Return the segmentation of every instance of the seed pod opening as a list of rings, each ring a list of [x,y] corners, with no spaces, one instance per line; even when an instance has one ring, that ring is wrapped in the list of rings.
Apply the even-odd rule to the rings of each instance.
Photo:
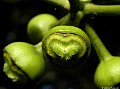
[[[68,67],[76,65],[74,64],[79,64],[79,63],[84,61],[84,59],[88,57],[90,53],[90,40],[83,30],[80,29],[76,27],[72,26],[57,26],[49,30],[45,36],[44,37],[42,41],[43,42],[42,47],[44,54],[49,59],[56,64],[63,66],[67,66]]]
[[[10,79],[14,82],[18,82],[25,83],[30,81],[28,80],[36,80],[36,79],[41,77],[44,71],[45,67],[45,65],[43,55],[42,55],[37,51],[36,50],[34,46],[30,44],[23,42],[15,42],[13,43],[12,43],[6,46],[3,51],[4,52],[3,56],[4,56],[5,63],[4,64],[3,70]]]

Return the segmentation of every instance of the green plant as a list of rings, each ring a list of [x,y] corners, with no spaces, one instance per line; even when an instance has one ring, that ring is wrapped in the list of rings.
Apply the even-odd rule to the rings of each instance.
[[[63,66],[67,66],[67,67],[75,65],[77,63],[81,62],[85,60],[86,57],[87,59],[90,53],[91,46],[90,41],[88,37],[85,33],[85,32],[78,28],[73,26],[57,26],[49,30],[45,36],[43,37],[42,44],[43,52],[49,59],[55,63]]]
[[[119,64],[120,65],[119,57],[117,56],[112,56],[105,47],[95,32],[89,25],[84,23],[84,20],[87,21],[86,18],[93,16],[116,16],[120,15],[120,5],[99,5],[95,4],[90,0],[41,0],[50,3],[53,5],[57,6],[68,11],[69,12],[59,19],[53,15],[51,14],[43,13],[36,16],[32,18],[29,22],[27,26],[27,32],[29,37],[34,44],[38,43],[37,45],[33,45],[28,43],[22,42],[18,42],[12,43],[7,46],[3,49],[4,55],[5,64],[4,65],[4,71],[13,81],[26,82],[30,80],[38,79],[38,77],[41,77],[45,69],[45,64],[44,62],[48,59],[57,66],[59,65],[61,69],[62,68],[66,67],[68,68],[72,68],[75,66],[80,65],[89,57],[91,48],[91,41],[99,57],[100,61],[100,62],[96,70],[94,77],[95,84],[99,87],[111,87],[119,83],[120,81],[120,76],[119,78],[120,72],[119,74],[120,70]],[[43,75],[44,79],[39,82],[40,83],[46,79],[46,80],[50,78],[51,77],[48,77],[49,73],[44,76]],[[81,25],[86,27],[85,32],[81,29]],[[53,70],[53,76],[57,74]],[[53,77],[53,81],[57,78]]]
[[[99,88],[106,87],[112,87],[119,83],[120,83],[120,57],[118,56],[112,56],[105,47],[101,40],[100,39],[97,34],[91,26],[87,24],[86,27],[86,29],[85,30],[90,39],[95,50],[100,60],[100,62],[97,67],[95,72],[94,79],[95,83]]]
[[[104,16],[105,15],[109,15],[107,16],[112,15],[114,15],[115,16],[120,14],[120,10],[118,9],[120,9],[120,5],[99,5],[95,4],[90,0],[76,0],[72,1],[74,0],[69,0],[70,6],[71,7],[70,10],[68,9],[69,12],[72,8],[73,9],[72,12],[73,13],[74,11],[74,14],[78,11],[82,11],[84,15],[88,15],[93,14]],[[61,8],[63,7],[64,8],[65,4],[66,6],[67,0],[66,1],[66,3],[60,4],[62,3],[56,0],[49,0],[49,2],[54,3],[56,3],[53,5],[57,5],[62,7]],[[46,0],[42,0],[44,1]],[[75,11],[76,9],[77,11]]]
[[[4,54],[3,53],[5,62],[4,65],[4,71],[9,78],[11,78],[13,82],[17,82],[24,83],[30,82],[31,80],[35,80],[41,77],[44,72],[45,68],[45,62],[42,54],[41,47],[41,43],[40,43],[36,45],[35,46],[25,42],[14,42],[6,46],[3,50]],[[36,50],[36,48],[38,48],[39,46],[39,50]]]
[[[35,44],[41,41],[42,41],[43,38],[46,33],[53,27],[60,25],[73,25],[78,26],[82,16],[84,15],[79,11],[76,15],[77,16],[73,19],[75,20],[71,20],[71,13],[69,13],[58,20],[55,16],[51,14],[47,14],[47,13],[37,15],[30,19],[30,20],[27,25],[27,31],[28,37],[29,37],[31,42]]]
[[[98,5],[91,3],[86,3],[84,7],[84,10],[83,11],[85,15],[90,14],[94,14],[103,16],[106,15],[108,16],[113,15],[115,16],[120,15],[120,5]]]
[[[58,21],[56,17],[51,14],[43,13],[45,14],[41,14],[37,15],[30,19],[30,20],[27,27],[27,33],[31,41],[36,44],[41,41],[46,32]]]

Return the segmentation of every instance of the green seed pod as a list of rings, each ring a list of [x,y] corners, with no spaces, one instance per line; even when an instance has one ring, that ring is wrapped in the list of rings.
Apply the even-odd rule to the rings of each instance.
[[[90,41],[88,37],[85,33],[85,32],[78,28],[73,26],[57,26],[49,30],[45,36],[44,37],[42,41],[42,47],[44,52],[43,52],[45,56],[46,56],[52,61],[56,64],[63,66],[69,67],[74,65],[80,62],[84,61],[85,58],[89,56],[90,50]]]
[[[105,88],[110,89],[114,86],[120,83],[120,57],[118,56],[112,56],[106,48],[99,37],[98,36],[97,34],[92,27],[87,24],[86,27],[86,33],[89,37],[90,38],[94,48],[95,48],[95,50],[100,60],[100,62],[97,67],[95,71],[94,77],[94,81],[97,86],[101,89],[103,86],[103,88],[107,87]]]
[[[10,79],[14,82],[20,82],[25,83],[30,81],[28,80],[35,80],[41,77],[43,73],[45,68],[45,64],[44,59],[42,53],[41,51],[41,53],[36,50],[36,47],[30,44],[23,42],[14,42],[6,46],[3,50],[4,54],[3,53],[5,62],[4,65],[3,70]]]
[[[108,56],[110,57],[103,61],[100,61],[99,65],[98,65],[94,75],[94,80],[96,85],[101,89],[103,87],[112,87],[118,84],[119,82],[120,84],[120,57],[114,56]]]
[[[40,14],[34,17],[28,22],[27,31],[28,36],[32,42],[36,44],[36,43],[40,42],[45,34],[53,25],[54,24],[58,21],[56,17],[50,14],[45,13],[47,14],[43,13],[45,14]]]

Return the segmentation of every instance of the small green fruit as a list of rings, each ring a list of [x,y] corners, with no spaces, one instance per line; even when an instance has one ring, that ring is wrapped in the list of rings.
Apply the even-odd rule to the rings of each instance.
[[[106,48],[101,40],[93,28],[88,24],[87,23],[85,27],[87,28],[85,30],[87,35],[88,35],[91,40],[93,46],[99,58],[100,62],[97,67],[95,71],[94,77],[94,81],[97,86],[101,89],[103,88],[101,87],[105,88],[110,89],[114,86],[120,83],[120,57],[118,56],[112,56]]]
[[[28,23],[27,29],[27,33],[31,41],[36,44],[36,43],[40,42],[47,31],[55,24],[56,24],[57,20],[58,21],[56,17],[50,14],[40,14],[36,16],[31,19]]]
[[[45,57],[46,56],[52,61],[56,64],[63,66],[70,67],[80,63],[84,63],[82,62],[89,56],[91,47],[90,40],[83,30],[80,29],[76,27],[72,26],[56,26],[49,30],[43,38],[42,42],[42,46]]]
[[[32,45],[24,42],[14,42],[6,46],[3,50],[4,54],[3,53],[5,62],[4,65],[3,70],[10,79],[12,79],[13,82],[23,82],[25,83],[29,81],[30,80],[37,80],[35,79],[40,78],[43,73],[45,69],[45,64],[44,59],[42,53],[41,53],[37,51],[36,50],[35,46]]]
[[[104,87],[112,87],[119,83],[120,83],[120,57],[111,56],[111,57],[107,59],[109,60],[102,61],[100,62],[95,72],[94,79],[96,85],[101,88]]]

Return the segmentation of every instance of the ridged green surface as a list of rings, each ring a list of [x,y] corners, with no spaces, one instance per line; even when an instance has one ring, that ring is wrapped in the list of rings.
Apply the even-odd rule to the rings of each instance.
[[[39,54],[38,50],[37,52],[34,46],[30,44],[23,42],[15,42],[13,43],[12,43],[6,46],[3,51],[4,51],[4,58],[5,62],[4,67],[4,71],[8,76],[10,78],[14,81],[18,81],[22,78],[20,77],[28,77],[32,80],[33,80],[40,77],[43,74],[45,67],[44,59],[42,54]],[[22,81],[24,82],[25,80],[23,79]],[[20,74],[19,72],[18,70],[20,70]]]
[[[78,62],[80,59],[81,58],[87,53],[88,54],[87,56],[89,55],[90,49],[90,41],[87,35],[80,29],[76,27],[72,26],[58,26],[56,27],[55,27],[51,29],[47,33],[44,37],[42,41],[43,42],[42,47],[45,55],[46,55],[50,56],[52,61],[59,63],[57,64],[63,63],[64,65],[64,63],[69,65],[70,63],[70,66],[73,62],[73,64]]]

